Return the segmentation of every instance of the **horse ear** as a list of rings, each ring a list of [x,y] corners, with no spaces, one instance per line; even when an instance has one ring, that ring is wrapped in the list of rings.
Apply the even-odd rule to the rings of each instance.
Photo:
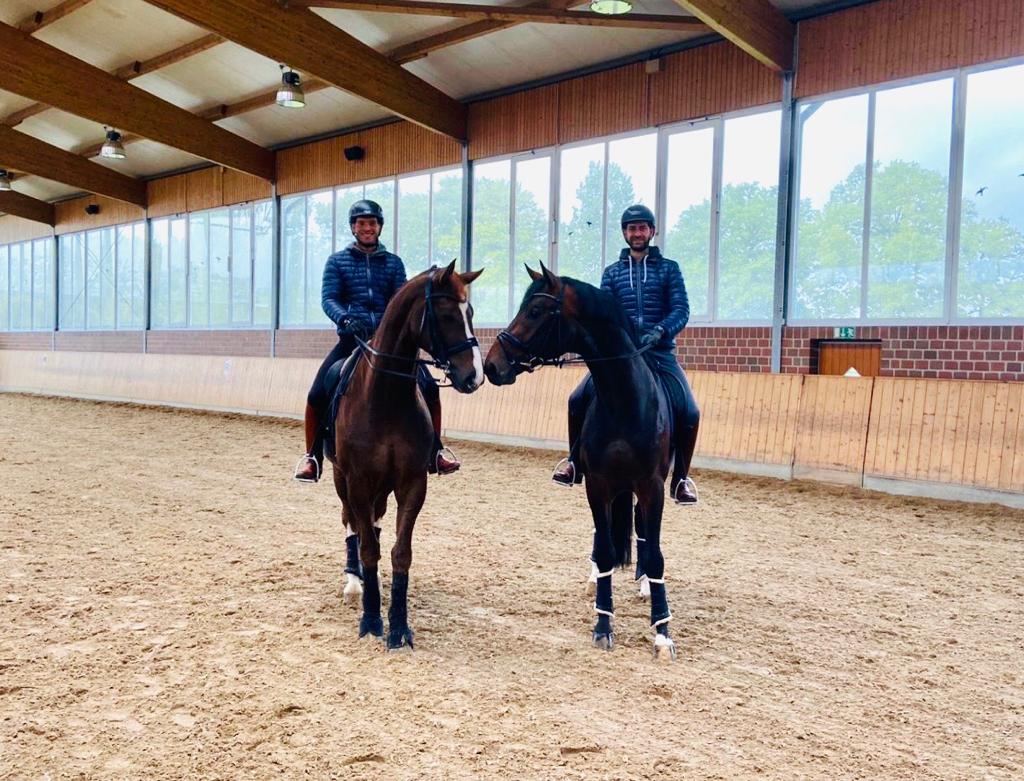
[[[541,261],[540,265],[543,275],[548,285],[553,289],[557,288],[560,282],[560,281]]]
[[[455,270],[457,259],[453,259],[451,263],[446,267],[444,269],[439,276],[435,278],[436,283],[443,286],[449,282],[453,273],[455,273]]]
[[[464,284],[469,285],[479,277],[483,273],[484,269],[478,269],[473,271],[462,273],[458,275]]]
[[[528,274],[533,281],[539,281],[544,277],[543,273],[535,271],[526,264],[524,262],[524,266]]]

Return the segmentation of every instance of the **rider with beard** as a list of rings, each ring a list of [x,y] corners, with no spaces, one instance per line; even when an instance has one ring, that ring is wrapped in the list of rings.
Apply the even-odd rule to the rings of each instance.
[[[675,336],[688,322],[689,306],[684,282],[677,263],[661,256],[659,249],[650,243],[656,233],[655,216],[645,205],[634,205],[626,209],[621,218],[622,232],[628,246],[621,251],[618,262],[605,268],[601,288],[612,294],[633,322],[640,337],[638,346],[647,348],[646,355],[656,366],[669,393],[674,413],[674,443],[680,468],[674,475],[671,496],[677,504],[695,504],[698,500],[696,486],[688,475],[698,433],[699,411],[687,380],[675,356]],[[551,479],[557,483],[568,487],[583,480],[576,466],[577,449],[587,409],[595,396],[593,380],[588,374],[570,397],[568,405],[570,455],[556,467]]]
[[[338,376],[330,369],[351,355],[357,345],[355,335],[368,341],[379,324],[390,299],[406,281],[406,272],[401,257],[387,251],[378,239],[384,224],[384,214],[379,204],[370,200],[359,200],[349,209],[349,224],[355,240],[342,251],[332,254],[325,263],[322,287],[322,306],[328,317],[336,324],[339,340],[324,360],[308,393],[305,414],[305,454],[296,466],[294,480],[317,483],[322,473],[323,446],[321,421],[330,404],[333,385],[328,378]],[[441,416],[438,384],[421,365],[417,380],[430,412],[435,432],[434,454],[428,467],[431,473],[450,474],[462,466],[440,441]]]

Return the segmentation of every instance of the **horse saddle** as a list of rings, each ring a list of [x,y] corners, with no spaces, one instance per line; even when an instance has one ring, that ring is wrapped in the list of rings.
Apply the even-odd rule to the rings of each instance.
[[[326,413],[321,416],[321,436],[324,446],[324,452],[330,460],[334,460],[335,436],[335,423],[341,401],[349,385],[356,366],[363,356],[364,352],[363,347],[357,347],[346,359],[335,362],[329,369],[325,378],[325,383],[329,391],[330,400]]]

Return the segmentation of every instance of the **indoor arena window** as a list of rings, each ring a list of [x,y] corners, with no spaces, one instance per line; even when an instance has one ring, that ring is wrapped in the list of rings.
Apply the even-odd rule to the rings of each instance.
[[[132,330],[145,328],[145,223],[139,222],[66,235],[60,238],[60,271],[59,275],[60,303],[59,327],[63,330]]]
[[[152,324],[154,328],[244,328],[270,325],[272,288],[272,205],[269,201],[194,213],[187,216],[161,219],[152,221]]]
[[[0,331],[52,330],[54,318],[54,276],[53,267],[54,240],[49,238],[0,246]]]

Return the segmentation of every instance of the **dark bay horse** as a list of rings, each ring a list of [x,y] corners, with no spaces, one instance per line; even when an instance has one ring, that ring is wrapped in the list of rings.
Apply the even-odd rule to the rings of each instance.
[[[430,354],[458,392],[471,393],[485,381],[480,350],[472,331],[472,312],[467,301],[467,287],[483,270],[459,274],[454,261],[445,269],[431,269],[412,278],[394,295],[371,342],[358,356],[347,390],[337,409],[333,479],[342,504],[344,525],[358,536],[358,550],[362,573],[362,612],[358,634],[383,636],[378,563],[380,558],[379,523],[385,513],[389,494],[394,493],[397,503],[397,538],[392,551],[392,577],[387,646],[391,650],[413,645],[413,633],[407,621],[407,595],[413,528],[426,496],[428,464],[433,449],[434,431],[428,410],[416,380],[423,361],[417,360],[420,349]]]
[[[580,438],[579,461],[594,522],[594,560],[598,569],[595,609],[598,614],[592,637],[596,646],[611,650],[613,643],[612,575],[615,567],[630,563],[634,495],[636,499],[637,534],[646,538],[646,545],[638,549],[639,564],[649,579],[655,656],[675,659],[675,648],[669,633],[670,614],[666,594],[660,538],[666,479],[671,463],[671,411],[664,389],[636,346],[634,327],[608,292],[568,277],[558,277],[542,266],[540,273],[526,267],[533,281],[526,292],[518,314],[489,350],[485,363],[486,377],[496,385],[514,383],[518,374],[573,352],[582,357],[594,379],[597,397],[588,410]]]

